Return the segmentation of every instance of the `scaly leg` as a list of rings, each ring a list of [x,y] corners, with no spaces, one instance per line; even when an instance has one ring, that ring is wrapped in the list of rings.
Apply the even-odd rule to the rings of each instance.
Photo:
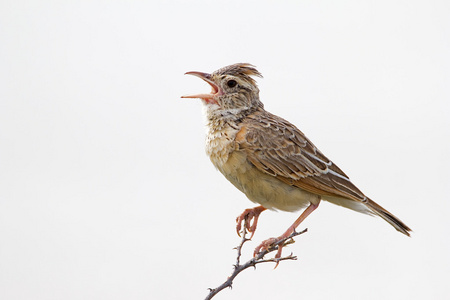
[[[319,203],[315,204],[311,203],[310,204],[294,223],[280,236],[276,238],[270,238],[262,242],[259,246],[255,248],[254,252],[254,256],[256,256],[259,252],[263,250],[267,250],[275,244],[281,240],[285,239],[290,236],[304,219],[309,215],[318,207]],[[279,244],[281,245],[278,245],[278,250],[276,255],[275,256],[276,259],[281,257],[281,256],[283,245]],[[275,269],[278,265],[278,261],[275,267]]]

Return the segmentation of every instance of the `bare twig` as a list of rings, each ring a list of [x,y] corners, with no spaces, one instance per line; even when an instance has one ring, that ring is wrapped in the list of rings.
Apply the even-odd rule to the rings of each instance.
[[[292,254],[284,257],[276,258],[272,258],[264,259],[265,255],[266,255],[277,250],[280,244],[283,247],[287,245],[295,242],[293,238],[301,234],[305,233],[307,229],[302,230],[304,231],[298,232],[294,231],[291,235],[286,238],[281,240],[276,243],[270,248],[266,250],[260,251],[257,255],[246,262],[242,264],[240,263],[243,245],[250,240],[245,236],[247,235],[246,226],[243,226],[242,234],[242,238],[240,244],[236,247],[237,253],[236,263],[234,266],[232,274],[228,277],[226,281],[219,286],[215,288],[209,288],[209,293],[205,299],[206,300],[211,299],[218,293],[222,290],[228,287],[232,289],[232,284],[237,275],[247,268],[252,267],[256,267],[257,264],[270,262],[274,262],[278,265],[279,262],[285,260],[295,260],[298,258]]]

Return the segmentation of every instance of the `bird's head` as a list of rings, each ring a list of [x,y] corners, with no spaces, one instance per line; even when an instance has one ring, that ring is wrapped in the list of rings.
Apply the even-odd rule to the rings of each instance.
[[[211,93],[207,94],[199,94],[183,96],[181,98],[200,98],[206,106],[209,111],[231,111],[237,113],[263,106],[259,99],[259,90],[255,81],[251,76],[263,77],[253,65],[245,63],[237,63],[217,70],[210,74],[195,71],[184,73],[196,76],[207,82],[212,88]]]

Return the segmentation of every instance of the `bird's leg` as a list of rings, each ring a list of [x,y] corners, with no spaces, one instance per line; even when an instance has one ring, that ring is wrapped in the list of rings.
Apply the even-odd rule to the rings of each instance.
[[[256,229],[258,219],[260,214],[265,210],[267,209],[262,206],[256,206],[258,207],[251,208],[244,210],[244,212],[236,218],[236,224],[237,222],[236,229],[237,233],[240,237],[241,225],[244,220],[244,225],[247,230],[247,231],[251,233],[250,239],[252,238]],[[253,218],[253,222],[251,222],[252,220]]]
[[[316,204],[311,203],[302,213],[294,223],[280,236],[276,238],[270,238],[264,241],[258,246],[254,249],[254,256],[256,256],[259,252],[263,250],[267,250],[272,247],[278,242],[282,240],[287,239],[295,230],[304,219],[309,215],[318,207],[320,202]],[[275,256],[275,260],[281,257],[282,249],[284,245],[282,243],[278,245],[278,250]],[[275,269],[278,265],[278,261],[275,267]]]

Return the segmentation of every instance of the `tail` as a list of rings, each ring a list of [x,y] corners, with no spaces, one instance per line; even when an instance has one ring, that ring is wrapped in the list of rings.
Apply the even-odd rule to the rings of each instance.
[[[410,237],[410,233],[411,229],[400,220],[392,214],[382,207],[370,199],[369,198],[365,204],[371,211],[372,213],[379,216],[389,223],[390,224],[398,231]]]

